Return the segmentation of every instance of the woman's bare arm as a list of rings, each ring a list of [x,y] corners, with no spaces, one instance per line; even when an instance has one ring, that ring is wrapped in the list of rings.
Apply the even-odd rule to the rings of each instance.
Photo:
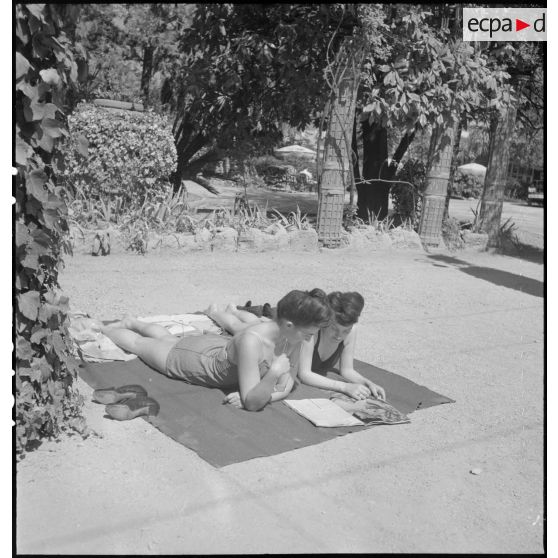
[[[354,326],[345,341],[340,360],[340,373],[343,378],[350,382],[363,385],[368,389],[371,394],[380,399],[385,400],[385,392],[382,387],[367,379],[354,369],[354,358],[357,328]]]
[[[245,335],[235,341],[237,343],[239,392],[242,404],[247,411],[256,411],[262,409],[266,404],[270,402],[274,388],[278,378],[284,371],[289,368],[288,359],[283,355],[276,358],[272,363],[269,370],[262,379],[260,376],[259,361],[259,356],[261,349],[260,341],[256,337],[249,335]]]

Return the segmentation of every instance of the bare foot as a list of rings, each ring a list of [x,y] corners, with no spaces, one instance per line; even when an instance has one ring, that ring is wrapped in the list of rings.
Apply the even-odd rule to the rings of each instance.
[[[100,328],[101,332],[104,329],[113,329],[117,328],[132,329],[133,322],[134,318],[131,316],[126,316],[120,320],[104,325]]]
[[[218,311],[218,307],[216,303],[211,303],[207,309],[204,312],[208,317],[213,318],[213,317]]]
[[[233,314],[237,311],[237,307],[234,303],[230,302],[227,306],[226,308],[226,312],[233,313]]]

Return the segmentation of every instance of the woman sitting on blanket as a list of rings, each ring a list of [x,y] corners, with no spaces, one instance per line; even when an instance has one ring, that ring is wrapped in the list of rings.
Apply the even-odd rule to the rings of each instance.
[[[326,296],[332,312],[332,319],[326,326],[321,328],[314,336],[302,342],[299,359],[298,376],[301,382],[319,388],[341,392],[355,399],[365,399],[371,395],[385,401],[385,393],[384,389],[354,370],[354,354],[357,328],[355,327],[364,305],[364,298],[358,292],[333,292]],[[205,313],[230,333],[236,334],[252,324],[265,322],[269,319],[265,317],[260,318],[249,312],[241,310],[231,304],[222,312],[213,303]],[[339,381],[326,377],[326,373],[338,364],[340,374],[345,381]],[[230,393],[229,402],[239,405],[238,397]]]
[[[285,398],[293,387],[295,371],[289,360],[290,355],[298,355],[302,341],[309,341],[330,319],[331,311],[322,291],[316,289],[309,292],[295,290],[290,292],[278,302],[276,319],[247,325],[231,338],[209,333],[201,335],[187,335],[178,339],[162,326],[146,323],[134,318],[126,318],[121,321],[102,328],[102,332],[121,348],[136,355],[148,365],[167,376],[210,387],[235,388],[239,390],[232,399],[249,411],[261,410],[268,402]]]

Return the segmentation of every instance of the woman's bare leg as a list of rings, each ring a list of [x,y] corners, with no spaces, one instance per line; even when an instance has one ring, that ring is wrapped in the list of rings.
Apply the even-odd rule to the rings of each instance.
[[[124,317],[121,321],[110,324],[104,328],[101,328],[102,333],[106,334],[104,329],[113,328],[124,328],[140,334],[141,336],[156,339],[162,338],[170,336],[175,337],[164,327],[157,324],[144,322],[133,317]]]
[[[218,309],[217,305],[213,302],[205,311],[206,315],[212,319],[221,327],[230,333],[234,335],[239,332],[244,330],[249,324],[242,321],[233,314],[226,310],[224,311]]]
[[[262,320],[254,314],[250,312],[243,310],[238,309],[234,304],[230,303],[226,308],[226,312],[228,312],[239,319],[242,322],[246,324],[258,323]]]
[[[155,338],[151,337],[145,337],[130,329],[117,327],[103,327],[102,332],[118,346],[123,349],[137,356],[148,365],[162,373],[166,373],[166,360],[171,349],[175,346],[178,341],[176,337],[169,334],[167,330],[165,336]]]

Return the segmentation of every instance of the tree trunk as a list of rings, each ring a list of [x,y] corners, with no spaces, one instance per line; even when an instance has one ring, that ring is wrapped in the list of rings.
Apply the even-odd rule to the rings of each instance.
[[[426,180],[426,188],[423,201],[419,226],[419,236],[425,246],[438,247],[441,241],[442,224],[453,149],[453,142],[455,138],[455,132],[456,124],[451,131],[451,141],[440,151],[439,145],[442,134],[440,129],[434,129],[430,145],[428,170]]]
[[[330,247],[340,246],[345,192],[351,178],[351,143],[358,83],[358,69],[357,54],[345,43],[341,48],[338,58],[338,66],[335,72],[342,74],[335,86],[334,97],[330,105],[327,134],[324,143],[324,163],[319,177],[318,234],[319,241],[325,246]]]
[[[353,123],[353,128],[351,145],[352,165],[352,179],[350,183],[350,203],[351,207],[354,206],[354,200],[356,189],[356,184],[360,183],[361,179],[360,164],[358,147],[357,130],[357,117],[355,113],[355,117]]]
[[[392,159],[391,163],[389,167],[390,175],[390,179],[394,178],[397,172],[397,169],[399,164],[403,158],[407,150],[414,139],[416,132],[414,129],[413,131],[404,135],[401,139]]]
[[[364,182],[357,187],[358,195],[358,217],[366,221],[374,216],[381,220],[387,216],[390,184],[379,182],[370,182],[384,177],[381,173],[387,171],[388,148],[387,143],[387,130],[378,124],[369,124],[368,120],[364,120],[362,124],[363,158],[363,168],[362,177]]]
[[[144,49],[143,64],[142,68],[141,83],[141,89],[143,101],[145,105],[148,105],[149,95],[149,89],[150,83],[153,67],[153,63],[154,47],[148,44]]]
[[[390,164],[388,162],[387,130],[376,124],[370,125],[367,120],[362,122],[363,140],[363,178],[365,182],[358,187],[358,216],[365,220],[375,215],[378,220],[383,220],[388,215],[389,199],[389,194],[392,184],[388,182],[372,182],[376,179],[393,180],[397,172],[398,164],[403,158],[408,148],[415,136],[415,131],[405,134],[400,141]]]
[[[507,179],[507,173],[509,160],[510,142],[514,129],[516,114],[516,108],[510,105],[504,114],[499,116],[493,127],[493,132],[490,137],[489,157],[480,210],[480,230],[489,234],[489,245],[496,245],[498,240],[504,195]]]
[[[461,136],[465,120],[464,115],[459,121],[455,134],[450,171],[446,196],[444,214],[443,220],[446,220],[449,216],[449,207],[451,196],[451,191],[455,177],[458,163],[458,158]]]

